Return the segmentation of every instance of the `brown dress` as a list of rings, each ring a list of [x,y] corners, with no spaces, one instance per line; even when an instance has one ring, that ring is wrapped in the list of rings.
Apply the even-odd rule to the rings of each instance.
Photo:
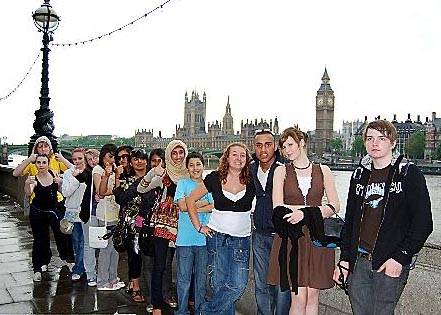
[[[335,265],[335,251],[332,249],[316,247],[312,244],[310,237],[308,228],[303,226],[302,231],[305,235],[298,239],[298,286],[320,289],[327,289],[333,287],[334,283],[332,279]],[[286,175],[284,185],[284,203],[288,205],[305,205],[305,200],[299,187],[295,170],[292,165],[286,165]],[[311,186],[306,197],[306,204],[309,206],[317,206],[321,205],[324,192],[323,174],[320,165],[312,164],[312,177]],[[268,284],[275,285],[279,285],[280,281],[280,271],[278,257],[281,242],[281,238],[276,233],[273,243],[270,258],[267,280]],[[288,254],[291,250],[291,242],[288,238]],[[289,254],[288,256],[287,266],[289,266]],[[290,286],[291,282],[289,278]]]

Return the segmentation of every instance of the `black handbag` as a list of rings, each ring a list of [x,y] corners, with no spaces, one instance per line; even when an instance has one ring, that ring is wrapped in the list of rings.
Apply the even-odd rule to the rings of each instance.
[[[322,242],[313,239],[313,245],[317,247],[336,248],[341,245],[341,233],[345,222],[337,213],[334,208],[331,204],[327,204],[333,211],[336,217],[329,217],[323,219],[324,227],[324,241]]]

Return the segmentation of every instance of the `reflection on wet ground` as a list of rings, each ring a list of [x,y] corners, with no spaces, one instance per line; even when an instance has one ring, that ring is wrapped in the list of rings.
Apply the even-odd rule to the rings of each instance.
[[[122,290],[111,292],[99,292],[94,288],[88,287],[85,279],[75,283],[70,280],[70,273],[67,267],[60,269],[56,268],[58,257],[54,257],[47,272],[43,273],[43,281],[34,283],[32,279],[33,275],[31,262],[32,236],[28,220],[23,215],[23,210],[7,196],[0,194],[0,314],[40,314],[44,313],[61,314],[88,314],[92,313],[107,314],[146,314],[146,303],[134,303]],[[119,270],[119,275],[127,284],[127,257],[123,253],[120,257]],[[173,314],[172,309],[167,309],[162,314]],[[52,250],[55,256],[57,252],[54,243],[52,243]]]

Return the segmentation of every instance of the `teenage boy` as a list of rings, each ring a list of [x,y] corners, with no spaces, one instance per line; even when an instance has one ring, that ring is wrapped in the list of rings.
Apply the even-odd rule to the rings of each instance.
[[[433,229],[430,199],[424,177],[418,168],[412,163],[400,163],[403,157],[393,153],[396,144],[397,134],[395,127],[389,121],[377,120],[366,125],[363,137],[367,155],[361,160],[360,165],[354,172],[352,176],[348,195],[344,229],[343,229],[340,261],[334,273],[334,280],[338,283],[344,282],[348,276],[349,297],[354,314],[393,314],[398,301],[406,283],[413,256],[419,252]]]
[[[273,239],[275,233],[272,221],[272,216],[273,206],[272,199],[273,177],[275,168],[280,165],[283,165],[281,157],[276,147],[274,136],[270,130],[256,130],[254,140],[255,155],[253,155],[253,161],[250,167],[256,190],[256,202],[253,216],[255,229],[254,230],[252,239],[253,259],[255,286],[255,296],[257,304],[257,314],[261,314],[265,315],[272,314],[288,314],[291,302],[291,298],[290,291],[282,292],[278,286],[274,286],[267,284],[267,274]]]

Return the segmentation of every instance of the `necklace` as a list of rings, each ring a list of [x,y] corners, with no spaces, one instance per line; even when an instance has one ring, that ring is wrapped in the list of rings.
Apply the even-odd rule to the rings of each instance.
[[[308,165],[305,167],[299,167],[297,166],[293,163],[292,163],[295,169],[302,170],[308,169],[310,167],[311,163],[311,161],[309,161]]]

